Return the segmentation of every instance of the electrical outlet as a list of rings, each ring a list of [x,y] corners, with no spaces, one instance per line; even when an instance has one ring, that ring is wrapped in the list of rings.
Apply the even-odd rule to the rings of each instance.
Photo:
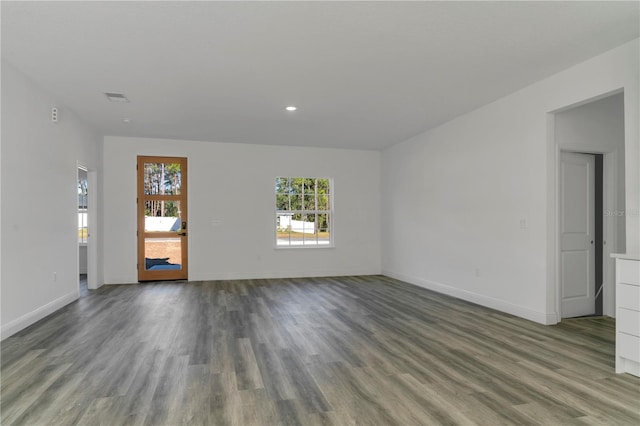
[[[528,225],[527,224],[527,220],[525,218],[521,218],[523,219],[520,219],[520,229],[527,229]]]
[[[56,282],[57,280],[57,272],[53,272],[53,281]]]
[[[475,275],[476,277],[480,277],[480,268],[475,268]]]

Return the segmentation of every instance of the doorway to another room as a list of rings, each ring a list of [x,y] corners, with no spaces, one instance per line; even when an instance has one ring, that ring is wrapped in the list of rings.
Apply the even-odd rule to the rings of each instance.
[[[89,234],[88,211],[88,170],[83,166],[77,166],[77,218],[78,258],[78,280],[79,296],[82,297],[88,295],[88,256]]]
[[[609,254],[625,250],[624,186],[624,93],[620,91],[556,111],[553,116],[553,131],[556,153],[556,195],[556,239],[556,295],[557,319],[596,316],[615,316],[614,263]]]

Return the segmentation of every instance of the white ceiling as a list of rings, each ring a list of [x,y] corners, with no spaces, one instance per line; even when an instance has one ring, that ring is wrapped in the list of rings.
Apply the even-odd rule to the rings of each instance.
[[[639,36],[639,2],[632,2],[252,2],[2,2],[2,56],[55,97],[61,107],[71,109],[105,135],[153,137],[210,141],[371,149],[383,149],[541,79]],[[125,93],[131,103],[109,103],[102,92]],[[290,103],[300,107],[294,114],[283,110]]]

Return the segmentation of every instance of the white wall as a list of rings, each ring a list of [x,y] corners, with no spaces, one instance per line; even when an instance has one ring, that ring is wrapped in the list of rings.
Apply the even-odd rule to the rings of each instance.
[[[385,274],[542,323],[556,323],[555,244],[556,148],[550,112],[621,89],[625,92],[626,209],[638,212],[640,187],[638,177],[638,39],[521,90],[384,151],[382,158],[382,269]],[[626,235],[627,251],[638,251],[639,236],[638,213],[626,216]]]
[[[77,160],[95,170],[98,165],[98,149],[101,139],[93,130],[49,96],[3,59],[2,64],[2,149],[1,161],[2,203],[1,207],[2,259],[2,290],[1,334],[4,338],[36,321],[77,298],[78,294],[77,191]],[[61,107],[61,120],[56,125],[50,121],[50,109],[55,105]]]
[[[79,258],[78,272],[81,274],[87,274],[88,272],[88,260],[87,258],[88,254],[87,245],[83,244],[78,246],[78,260]]]
[[[131,283],[137,281],[136,261],[136,155],[180,156],[188,158],[189,234],[189,280],[198,280],[367,274],[380,274],[380,152],[291,147],[114,137],[104,137],[104,174],[102,180],[104,187],[104,271],[106,283]],[[275,249],[275,195],[275,178],[281,176],[313,176],[333,178],[335,207],[334,228],[335,248]]]

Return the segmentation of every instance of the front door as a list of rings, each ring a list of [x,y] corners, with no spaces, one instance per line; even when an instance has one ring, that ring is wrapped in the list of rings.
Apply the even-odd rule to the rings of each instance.
[[[151,157],[139,156],[137,166],[138,195],[137,199],[138,229],[138,281],[176,280],[188,279],[188,263],[187,248],[188,244],[187,209],[187,159],[179,157]]]
[[[595,156],[588,154],[561,152],[560,184],[560,226],[561,252],[560,256],[561,302],[561,318],[568,318],[595,314],[595,219],[594,189],[595,161]]]

